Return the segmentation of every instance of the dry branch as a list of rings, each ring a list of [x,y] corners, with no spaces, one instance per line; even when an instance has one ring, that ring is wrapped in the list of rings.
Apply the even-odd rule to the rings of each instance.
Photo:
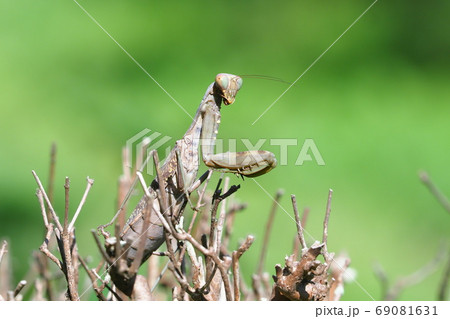
[[[450,201],[439,189],[430,178],[427,172],[423,171],[418,173],[421,180],[424,184],[435,197],[438,201],[444,208],[447,212],[450,212]]]
[[[374,272],[380,282],[382,286],[382,300],[390,301],[397,300],[402,292],[409,287],[416,285],[424,280],[434,272],[436,271],[438,267],[442,260],[446,257],[447,253],[447,249],[439,249],[439,250],[435,257],[429,262],[421,268],[410,274],[406,276],[401,277],[391,284],[386,273],[380,264],[375,264],[374,268]]]

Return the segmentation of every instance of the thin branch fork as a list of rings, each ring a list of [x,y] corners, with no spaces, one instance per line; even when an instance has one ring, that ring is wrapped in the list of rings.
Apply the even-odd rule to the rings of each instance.
[[[65,200],[64,219],[63,226],[60,224],[59,219],[39,178],[35,171],[31,171],[39,187],[36,193],[40,206],[44,225],[47,230],[44,241],[40,248],[41,251],[60,268],[66,277],[68,288],[68,298],[71,300],[79,300],[78,291],[78,257],[74,230],[73,226],[83,206],[90,189],[94,181],[88,177],[86,190],[71,223],[69,225],[69,205],[70,179],[66,177],[64,186],[65,190]],[[61,261],[54,255],[50,251],[48,247],[49,242],[54,230],[54,226],[48,220],[45,208],[45,202],[49,210],[52,218],[56,225],[55,234],[57,239],[59,251],[63,261]]]
[[[68,225],[68,230],[71,231],[72,231],[76,220],[78,217],[86,201],[86,199],[92,186],[94,182],[94,180],[88,177],[87,178],[87,185],[84,193],[82,198],[69,226]]]
[[[61,233],[63,230],[63,228],[59,221],[58,217],[55,211],[41,182],[38,176],[35,172],[36,171],[32,170],[32,173],[44,198],[47,205],[50,211],[52,218],[54,221],[58,229]],[[45,221],[47,219],[44,219],[44,223]]]
[[[214,247],[216,236],[212,235],[215,231],[216,221],[215,223],[214,216],[216,215],[217,209],[221,201],[230,196],[240,188],[234,185],[221,196],[220,184],[220,182],[216,188],[213,206],[211,210],[212,221],[210,231],[210,247],[207,248],[193,238],[192,235],[183,231],[181,232],[173,233],[173,235],[176,239],[186,241],[186,240],[190,243],[206,257],[206,261],[211,260],[215,263],[214,264],[210,264],[212,268],[208,271],[208,261],[206,270],[207,268],[206,276],[208,279],[207,284],[214,275],[214,270],[217,266],[221,275],[225,290],[227,300],[232,300],[232,295],[230,283],[227,270],[232,260],[221,260],[219,256],[220,251],[217,246]],[[226,218],[224,214],[222,218]]]
[[[107,301],[107,299],[103,294],[102,292],[105,287],[105,283],[97,276],[96,275],[93,270],[89,269],[86,262],[83,258],[80,258],[80,263],[86,272],[92,284],[92,288],[93,288],[96,294],[98,299],[103,301]],[[101,280],[102,284],[100,287],[98,284],[98,280]]]
[[[211,258],[217,266],[221,274],[225,289],[226,296],[227,300],[232,300],[232,295],[228,276],[226,266],[222,260],[221,260],[216,252],[211,249],[206,248],[196,240],[189,234],[185,232],[180,232],[182,233],[174,232],[173,235],[177,240],[184,241],[186,240],[192,244],[196,249],[200,251],[203,255],[211,257]]]
[[[392,284],[390,284],[386,273],[380,264],[375,264],[374,268],[374,272],[380,281],[382,285],[382,299],[389,301],[396,300],[401,293],[408,287],[416,285],[425,279],[433,273],[438,267],[441,262],[446,256],[447,250],[445,249],[440,249],[434,258],[421,268],[417,270],[413,273],[406,276],[400,278]]]
[[[155,212],[158,216],[166,231],[166,241],[168,249],[168,255],[172,262],[172,269],[180,284],[185,282],[182,274],[176,266],[177,262],[175,258],[173,250],[171,246],[171,241],[167,239],[167,235],[173,236],[177,240],[182,241],[186,240],[207,257],[211,258],[217,266],[221,274],[224,283],[227,300],[232,300],[231,290],[228,276],[226,266],[222,260],[218,256],[218,254],[214,248],[207,249],[199,243],[188,233],[187,233],[181,229],[179,233],[172,224],[171,220],[167,218],[157,210]],[[236,191],[239,187],[233,187],[224,194],[216,196],[215,203],[216,201],[215,209],[212,211],[216,211],[219,203],[224,199]],[[149,196],[148,189],[141,173],[137,172],[138,178],[147,196]],[[159,196],[160,202],[160,206],[164,212],[168,211],[167,202],[164,196]],[[157,175],[161,181],[160,173],[158,167],[158,157],[154,153],[154,161],[155,163]],[[165,193],[164,189],[160,189],[160,194]],[[182,287],[184,291],[187,287],[183,284]],[[160,188],[163,187],[163,183],[159,183]],[[190,289],[188,293],[192,292]]]

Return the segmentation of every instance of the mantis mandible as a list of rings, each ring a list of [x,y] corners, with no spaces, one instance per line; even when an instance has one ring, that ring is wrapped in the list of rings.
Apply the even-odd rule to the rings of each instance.
[[[175,146],[160,169],[161,182],[156,177],[148,189],[151,196],[152,209],[150,215],[150,226],[147,231],[147,235],[142,263],[157,249],[161,246],[165,239],[163,225],[154,211],[159,211],[164,215],[167,211],[162,211],[158,197],[159,183],[162,183],[166,193],[172,206],[184,207],[188,201],[188,192],[196,179],[199,167],[199,146],[201,149],[203,162],[209,167],[213,169],[249,177],[255,177],[267,173],[276,166],[277,162],[273,153],[262,150],[255,150],[233,153],[229,152],[214,154],[214,148],[219,126],[221,114],[221,104],[230,105],[234,103],[236,95],[242,84],[242,79],[238,76],[230,74],[221,73],[216,76],[215,80],[207,89],[191,125],[184,135],[182,139],[176,141]],[[135,258],[138,246],[138,239],[143,231],[144,219],[144,211],[148,202],[144,195],[128,220],[121,234],[121,239],[131,244],[127,254],[127,259],[130,264]]]

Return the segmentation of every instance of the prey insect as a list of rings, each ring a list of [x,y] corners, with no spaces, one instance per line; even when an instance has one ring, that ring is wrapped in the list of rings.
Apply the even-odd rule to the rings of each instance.
[[[182,138],[176,141],[175,145],[159,171],[158,177],[154,179],[148,189],[151,198],[143,197],[127,221],[120,235],[120,239],[129,245],[126,257],[130,265],[137,256],[140,236],[145,232],[146,239],[141,264],[156,250],[161,246],[165,239],[163,225],[156,212],[169,217],[177,222],[189,200],[189,194],[192,190],[193,185],[201,181],[196,179],[200,164],[199,153],[200,148],[203,162],[211,169],[232,173],[247,177],[255,177],[266,173],[273,169],[277,163],[273,153],[262,150],[255,150],[240,152],[230,152],[214,154],[215,142],[220,122],[222,104],[227,105],[233,104],[237,93],[242,85],[242,79],[236,75],[221,73],[216,76],[215,80],[207,89],[191,125]],[[143,229],[145,221],[144,214],[146,209],[150,211],[149,221],[147,229]],[[166,204],[161,204],[161,197],[165,197]],[[153,205],[148,209],[147,205]]]

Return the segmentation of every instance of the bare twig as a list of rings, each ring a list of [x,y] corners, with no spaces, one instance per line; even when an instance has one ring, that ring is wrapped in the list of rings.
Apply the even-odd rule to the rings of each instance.
[[[43,243],[40,247],[40,251],[42,252],[51,260],[57,265],[60,270],[63,270],[63,266],[60,260],[49,251],[48,247],[48,243],[50,240],[51,236],[53,233],[53,224],[50,224],[50,222],[47,226],[47,232]]]
[[[50,152],[50,156],[49,175],[47,188],[48,190],[48,197],[51,203],[52,201],[53,203],[54,189],[55,172],[56,164],[57,147],[56,143],[52,143]],[[50,217],[51,213],[50,208],[47,212],[47,220],[49,216]]]
[[[39,188],[41,191],[44,198],[51,213],[52,218],[56,224],[58,230],[61,232],[63,231],[63,227],[62,227],[56,214],[45,190],[38,176],[35,172],[36,171],[32,170],[32,173],[37,183]]]
[[[147,198],[151,198],[151,194],[149,192],[148,188],[144,179],[141,172],[139,170],[136,174],[141,185],[144,190],[145,194]],[[162,213],[158,210],[153,210],[158,216],[166,231],[171,232],[171,227]],[[163,206],[160,206],[165,215],[166,211],[167,213],[167,208],[163,209]],[[162,199],[159,204],[164,203],[165,199]],[[164,207],[167,207],[166,204]],[[161,182],[160,185],[162,184]]]
[[[65,202],[64,221],[64,228],[67,232],[68,223],[69,205],[70,184],[70,181],[68,177],[66,177],[65,180],[64,188],[65,190]]]
[[[51,284],[50,271],[48,265],[48,260],[45,255],[33,251],[33,255],[38,272],[39,276],[45,280],[41,281],[39,277],[37,278],[35,282],[36,294],[33,298],[33,300],[45,300],[43,292],[45,291],[47,295],[47,300],[54,300],[54,295],[53,290]]]
[[[109,238],[109,233],[104,230],[107,227],[111,226],[115,221],[121,214],[123,215],[125,210],[126,204],[133,192],[137,182],[138,182],[138,178],[134,178],[132,183],[131,184],[116,213],[108,223],[97,227],[97,231],[102,234],[105,238]],[[139,171],[143,171],[151,157],[151,151],[147,156],[144,162],[140,168]]]
[[[3,258],[3,256],[7,251],[7,246],[8,244],[6,240],[3,240],[1,249],[0,250],[0,265]]]
[[[323,250],[324,254],[323,255],[327,264],[329,265],[330,263],[330,257],[328,253],[327,245],[328,233],[328,226],[331,209],[331,203],[333,191],[332,189],[329,189],[328,199],[327,201],[326,212],[324,221],[323,226],[323,237],[322,242],[324,245]]]
[[[265,259],[268,248],[268,244],[275,215],[277,208],[279,204],[279,201],[283,194],[283,190],[279,189],[277,192],[273,201],[272,207],[267,221],[266,228],[263,241],[262,248],[259,260],[257,273],[255,273],[259,276],[261,276],[264,270]]]
[[[107,301],[107,299],[103,294],[102,292],[105,285],[103,281],[102,282],[102,286],[99,287],[97,281],[100,280],[96,275],[87,265],[87,264],[83,258],[79,258],[80,262],[82,266],[85,270],[92,284],[92,286],[96,294],[98,299],[102,301]]]
[[[291,197],[294,213],[295,218],[296,222],[297,229],[297,233],[299,241],[302,247],[302,249],[307,249],[307,247],[303,232],[303,227],[301,223],[298,211],[296,198],[295,195],[291,195]]]
[[[252,244],[254,240],[254,236],[248,235],[244,243],[241,245],[237,251],[233,251],[232,255],[233,271],[233,280],[234,296],[234,300],[239,302],[240,298],[240,279],[239,260],[243,253],[244,253],[249,249]]]
[[[298,259],[299,248],[301,244],[299,239],[298,234],[294,237],[293,252],[295,261],[296,260]],[[311,210],[307,207],[305,207],[303,211],[303,212],[300,224],[303,231],[305,228],[306,222],[310,211]]]
[[[252,287],[254,298],[254,299],[258,301],[262,300],[263,295],[264,295],[262,291],[261,278],[263,276],[256,275],[258,274],[253,274],[252,277]]]
[[[71,246],[71,239],[73,232],[69,230],[68,222],[69,200],[70,186],[70,182],[68,177],[66,177],[64,186],[65,190],[65,206],[64,223],[63,230],[61,236],[62,240],[63,248],[60,252],[63,257],[65,268],[63,270],[66,276],[68,285],[68,296],[70,300],[75,301],[79,300],[76,278],[75,271],[73,256]]]
[[[153,156],[154,165],[159,186],[159,194],[158,199],[160,203],[160,207],[162,212],[166,213],[168,208],[168,202],[167,195],[165,189],[165,182],[162,176],[161,171],[159,165],[159,159],[158,154],[155,150],[151,151],[151,152]],[[173,216],[173,212],[171,211],[169,216]],[[170,209],[172,209],[172,205],[171,204]]]
[[[446,254],[446,250],[440,249],[434,259],[413,273],[407,276],[398,279],[394,284],[390,285],[385,272],[380,265],[376,265],[375,272],[380,281],[382,285],[384,294],[382,299],[389,301],[396,300],[403,291],[408,287],[416,285],[422,281],[430,275],[435,271]]]
[[[141,143],[141,146],[136,155],[136,161],[135,170],[133,175],[135,175],[138,168],[140,168],[144,162],[145,158],[144,156],[149,156],[145,154],[147,154],[147,150],[151,142],[152,141],[150,137],[144,137]],[[129,159],[127,159],[128,164],[129,163]]]
[[[433,182],[430,178],[427,172],[423,171],[422,171],[418,173],[421,180],[424,184],[435,197],[444,208],[447,212],[450,212],[450,202],[448,198],[443,194]]]
[[[94,180],[87,177],[87,185],[85,191],[77,209],[71,222],[68,228],[69,232],[70,231],[72,230],[80,212],[85,203],[87,196],[94,182]]]
[[[381,264],[379,262],[375,262],[373,266],[373,270],[375,275],[378,279],[381,285],[381,300],[386,300],[386,297],[388,293],[389,287],[389,280],[385,271]]]
[[[21,291],[25,286],[27,283],[27,281],[25,280],[21,280],[18,284],[14,290],[13,295],[15,297],[17,297]]]
[[[144,276],[140,275],[137,275],[134,283],[132,296],[133,300],[140,301],[148,301],[152,300],[151,291],[150,293],[150,288],[148,285],[147,281]]]
[[[222,180],[223,176],[221,176],[216,187],[215,194],[214,192],[213,199],[213,206],[211,210],[211,219],[210,232],[209,243],[210,249],[214,250],[212,251],[217,251],[217,229],[216,231],[217,223],[217,211],[218,207],[221,202],[220,195],[221,190],[220,187]],[[207,273],[208,275],[208,270]]]
[[[10,282],[11,277],[11,273],[10,260],[9,256],[7,255],[8,249],[8,244],[6,240],[3,240],[2,245],[0,252],[0,301],[1,301],[5,300],[3,296],[7,297],[7,293],[10,289],[11,281]]]
[[[38,199],[41,209],[41,211],[45,227],[47,228],[49,221],[48,223],[48,218],[45,207],[43,195],[41,190],[39,189],[36,190],[36,195]]]
[[[226,206],[227,200],[225,199],[227,198],[223,199],[221,203],[221,207],[217,224],[217,230],[216,241],[214,244],[214,248],[216,251],[220,251],[222,234],[223,228],[225,223],[226,211]],[[230,178],[226,176],[224,183],[224,187],[223,189],[225,193],[228,191],[229,184]]]
[[[208,173],[206,179],[205,184],[203,188],[199,193],[199,195],[197,203],[193,210],[193,215],[187,230],[188,233],[191,234],[196,218],[200,209],[203,204],[202,203],[205,192],[208,185],[213,172],[212,169],[211,169],[206,172]],[[178,263],[180,265],[186,250],[186,246],[183,246],[180,253]]]
[[[422,268],[411,274],[398,280],[392,288],[387,297],[387,300],[395,300],[401,292],[406,288],[410,286],[416,285],[422,281],[434,272],[437,268],[445,255],[439,252],[436,257],[427,264],[422,267]]]
[[[236,215],[237,212],[240,211],[244,210],[247,206],[247,204],[243,203],[238,203],[231,201],[228,210],[226,214],[227,218],[226,217],[225,230],[224,237],[222,241],[222,246],[224,247],[228,247],[231,237],[234,223]]]
[[[211,249],[206,248],[192,237],[192,235],[185,232],[179,233],[175,232],[172,233],[175,238],[182,241],[186,240],[190,242],[193,246],[203,254],[210,257],[214,262],[217,266],[221,274],[225,289],[226,296],[227,300],[232,300],[231,288],[227,272],[227,268],[223,261],[219,258],[218,254]]]
[[[108,264],[112,264],[113,262],[113,261],[106,252],[102,244],[97,236],[97,234],[96,230],[92,229],[91,232],[93,236],[98,249],[99,249],[103,258]]]
[[[446,298],[446,294],[448,289],[448,285],[450,278],[450,254],[448,254],[447,257],[448,259],[447,264],[445,268],[444,274],[440,285],[439,292],[438,296],[439,300],[443,301],[447,300]]]
[[[347,269],[350,263],[350,259],[344,254],[340,254],[337,258],[333,259],[331,266],[331,274],[332,278],[327,298],[328,301],[339,301],[342,296],[344,292],[344,276]]]

